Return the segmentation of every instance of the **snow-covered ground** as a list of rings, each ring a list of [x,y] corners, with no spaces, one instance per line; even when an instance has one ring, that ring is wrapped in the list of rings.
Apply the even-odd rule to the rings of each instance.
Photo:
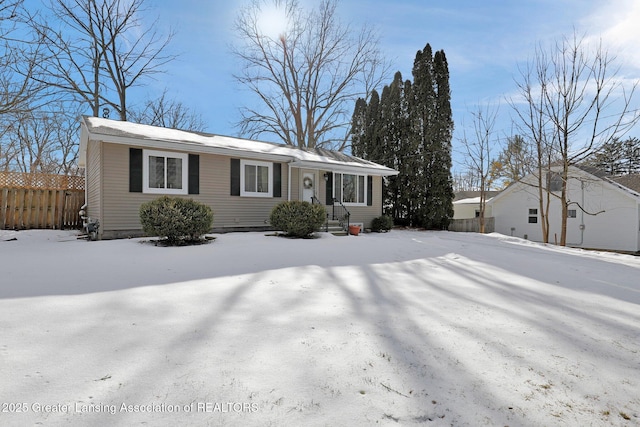
[[[71,231],[0,231],[0,426],[44,425],[48,426],[155,425],[322,426],[418,425],[441,426],[628,426],[640,424],[640,257],[544,246],[499,235],[404,231],[339,238],[327,235],[311,240],[292,240],[255,233],[220,235],[208,245],[172,248],[143,243],[141,239],[92,242],[78,240]]]

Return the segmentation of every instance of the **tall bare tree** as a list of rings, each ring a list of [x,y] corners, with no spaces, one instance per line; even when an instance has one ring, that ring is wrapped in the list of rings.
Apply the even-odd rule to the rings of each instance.
[[[47,41],[48,51],[39,64],[39,73],[43,82],[75,97],[90,106],[93,116],[101,116],[101,110],[107,106],[115,109],[121,120],[127,120],[127,95],[130,88],[141,84],[144,79],[162,71],[162,67],[176,56],[165,52],[174,33],[162,37],[158,32],[156,22],[145,26],[139,18],[146,11],[144,0],[50,0],[48,7],[53,16],[49,17],[42,14],[29,16],[33,29]]]
[[[130,121],[145,124],[176,129],[204,132],[206,127],[201,115],[191,110],[181,102],[174,99],[169,99],[166,89],[159,98],[146,101],[143,111],[130,111],[129,117]]]
[[[0,115],[8,111],[23,103],[28,79],[24,79],[20,82],[16,82],[14,68],[16,60],[15,48],[11,34],[15,27],[14,22],[17,12],[17,8],[21,5],[21,0],[0,0]]]
[[[18,112],[11,114],[12,129],[7,135],[8,147],[11,151],[12,155],[9,165],[10,169],[28,173],[68,174],[77,172],[75,168],[77,157],[77,137],[80,113],[77,109],[70,110],[71,103],[53,103],[36,110],[27,112]]]
[[[259,101],[254,108],[245,106],[241,110],[242,118],[239,125],[242,134],[254,138],[263,135],[271,135],[289,145],[300,147],[326,147],[344,149],[347,145],[352,107],[358,98],[368,99],[371,90],[387,78],[388,68],[379,51],[377,34],[371,28],[363,27],[359,32],[339,20],[337,8],[339,0],[320,0],[316,9],[309,11],[303,9],[297,0],[254,0],[239,12],[235,25],[239,40],[232,50],[242,63],[241,72],[234,77],[243,86],[256,95]],[[261,20],[268,9],[273,7],[278,8],[286,15],[287,25],[279,35],[269,35],[261,25]]]
[[[23,0],[0,0],[0,170],[9,170],[15,162],[19,151],[10,137],[15,130],[13,115],[18,114],[27,114],[43,103],[42,98],[46,88],[33,78],[40,59],[40,55],[43,44],[41,39],[25,30],[25,22],[21,19],[23,15]]]
[[[591,45],[585,39],[574,33],[572,37],[565,37],[548,48],[538,47],[533,60],[527,66],[517,83],[522,100],[510,100],[524,129],[528,131],[527,135],[535,142],[537,149],[539,198],[542,212],[547,212],[546,221],[542,220],[543,234],[548,242],[548,210],[551,197],[556,197],[548,188],[551,175],[549,168],[551,161],[556,159],[560,166],[561,191],[559,196],[561,208],[561,230],[560,245],[566,245],[568,204],[567,195],[567,184],[569,177],[569,167],[581,162],[603,144],[626,133],[640,118],[640,111],[631,104],[639,81],[627,82],[619,76],[614,57],[608,54],[601,42]]]
[[[485,219],[486,195],[491,186],[491,180],[492,152],[499,143],[495,130],[495,125],[498,113],[498,108],[493,108],[489,106],[484,107],[480,106],[476,111],[471,112],[473,119],[473,131],[470,137],[464,129],[461,141],[466,151],[465,161],[468,169],[471,173],[477,176],[480,194],[479,213],[480,233],[485,233]]]

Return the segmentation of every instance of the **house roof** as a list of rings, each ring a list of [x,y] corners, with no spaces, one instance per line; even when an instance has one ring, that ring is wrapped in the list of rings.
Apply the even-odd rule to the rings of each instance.
[[[640,174],[634,174],[618,176],[612,176],[607,174],[604,170],[588,165],[575,165],[575,167],[612,184],[617,187],[637,197],[640,196]]]
[[[636,192],[636,193],[640,193],[640,174],[628,174],[630,175],[617,176],[613,177],[609,177],[610,180],[615,182],[623,186]]]
[[[639,199],[640,197],[640,174],[635,174],[615,177],[607,175],[605,171],[588,165],[571,165],[570,168],[576,169],[592,176],[605,182],[617,190],[629,196]],[[493,198],[492,202],[493,202],[512,192],[517,187],[521,184],[521,180],[512,184]],[[556,170],[560,165],[551,165],[552,170]],[[528,174],[523,180],[534,175],[532,174]]]
[[[481,195],[481,191],[459,191],[454,194],[454,202],[466,199],[478,198],[478,202]],[[487,200],[492,197],[493,197],[501,192],[494,190],[485,191],[485,197]]]
[[[479,195],[478,197],[474,197],[456,200],[452,203],[455,205],[466,204],[479,204],[481,200],[480,201],[481,197]],[[489,202],[492,198],[493,197],[487,197],[485,201],[485,202]]]
[[[92,117],[84,117],[82,121],[82,132],[80,144],[80,166],[85,165],[87,140],[134,145],[145,147],[190,151],[286,162],[295,167],[302,167],[341,172],[357,172],[383,176],[398,175],[397,171],[388,167],[337,151],[322,149],[301,149],[285,145],[199,132],[186,131]]]

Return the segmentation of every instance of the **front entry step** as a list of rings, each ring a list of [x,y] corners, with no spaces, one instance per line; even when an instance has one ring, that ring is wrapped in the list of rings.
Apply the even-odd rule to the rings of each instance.
[[[328,223],[328,228],[325,228],[328,232],[336,236],[347,236],[347,233],[337,220],[329,220]]]

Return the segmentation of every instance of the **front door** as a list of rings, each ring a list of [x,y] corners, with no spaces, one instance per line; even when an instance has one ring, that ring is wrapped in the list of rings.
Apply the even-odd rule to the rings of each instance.
[[[316,182],[315,173],[308,172],[303,173],[302,186],[302,200],[311,203],[312,201],[312,197],[317,195],[316,190]]]

